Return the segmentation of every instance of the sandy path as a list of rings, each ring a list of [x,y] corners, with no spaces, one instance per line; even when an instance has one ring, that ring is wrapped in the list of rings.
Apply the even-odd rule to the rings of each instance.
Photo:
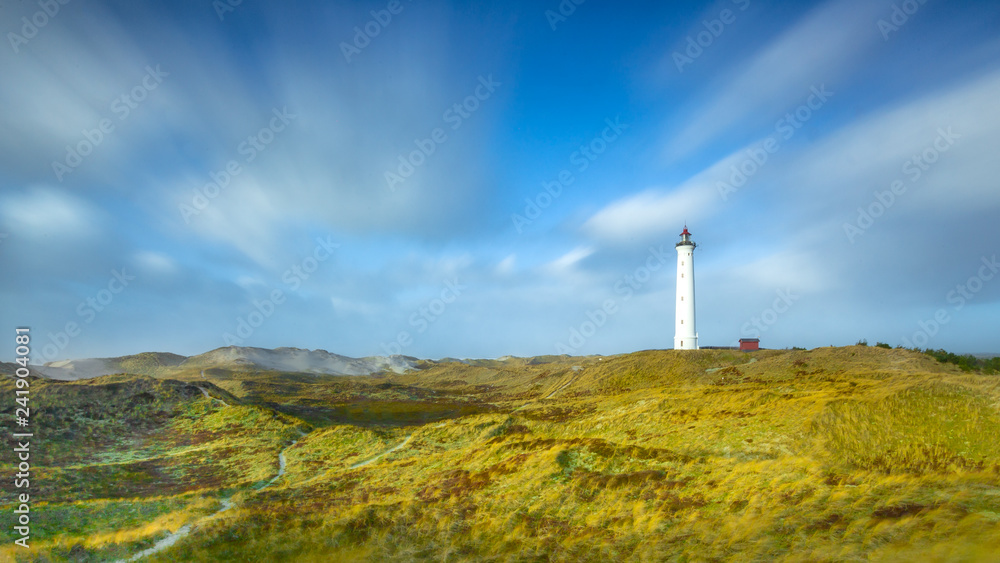
[[[290,445],[279,453],[279,471],[276,476],[263,486],[258,489],[258,491],[262,490],[270,486],[283,476],[284,476],[286,469],[286,462],[285,451],[286,451],[297,444],[297,441],[293,441]]]
[[[192,525],[184,525],[176,531],[156,542],[152,547],[135,554],[131,558],[118,560],[114,563],[130,563],[169,548],[199,525],[212,519],[235,506],[232,500],[227,498],[221,501],[222,505],[220,509]],[[296,445],[298,441],[294,441],[279,453],[279,471],[277,475],[257,490],[258,492],[272,485],[285,474],[286,462],[285,452],[290,448]],[[302,437],[307,434],[299,430]],[[207,397],[207,392],[199,387]]]
[[[407,436],[403,442],[381,453],[376,456],[365,461],[360,462],[350,466],[350,469],[353,469],[365,466],[375,462],[385,456],[398,450],[407,445],[407,443],[412,439],[412,434]]]
[[[579,372],[572,375],[568,381],[554,390],[545,397],[543,398],[547,399],[550,398],[560,391],[561,391],[576,381],[579,376]]]
[[[207,391],[207,390],[202,387],[198,386],[196,386],[203,394],[204,396],[210,400],[213,400],[213,399],[210,395]],[[219,402],[224,406],[230,406],[224,400],[216,398],[214,398],[214,400],[220,401]]]

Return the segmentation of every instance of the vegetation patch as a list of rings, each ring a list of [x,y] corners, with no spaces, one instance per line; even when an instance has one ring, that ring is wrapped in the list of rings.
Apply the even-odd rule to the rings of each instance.
[[[300,561],[730,561],[991,560],[1000,549],[1000,390],[995,376],[921,353],[874,345],[744,354],[725,350],[649,351],[613,357],[560,357],[423,362],[421,372],[355,378],[207,369],[177,374],[164,357],[135,358],[137,367],[164,370],[162,378],[117,375],[86,382],[31,381],[45,437],[31,481],[38,525],[30,552],[13,550],[11,530],[0,530],[0,561],[106,561],[129,557],[183,526],[196,524],[193,533],[147,561],[295,560]],[[11,511],[13,498],[5,488],[0,509]],[[0,405],[0,415],[9,426],[13,411]],[[218,514],[222,498],[234,507]]]

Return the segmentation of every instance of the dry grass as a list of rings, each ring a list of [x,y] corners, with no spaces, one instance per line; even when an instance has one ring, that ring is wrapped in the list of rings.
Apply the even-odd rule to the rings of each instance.
[[[420,374],[343,381],[259,379],[243,397],[282,408],[335,409],[349,393],[363,398],[363,408],[348,425],[335,420],[312,426],[255,405],[217,409],[195,421],[169,423],[193,436],[211,433],[210,445],[232,436],[232,455],[255,462],[244,470],[220,461],[200,464],[205,480],[218,473],[239,487],[238,508],[203,522],[216,500],[174,496],[159,500],[164,511],[126,522],[122,516],[108,516],[107,531],[81,530],[40,541],[37,553],[59,561],[77,541],[94,561],[147,544],[185,522],[202,521],[189,537],[149,560],[446,561],[898,561],[995,561],[1000,549],[1000,397],[997,376],[968,375],[917,353],[877,348],[851,347],[746,355],[724,351],[652,351],[607,358],[556,358],[431,364]],[[248,486],[276,472],[276,453],[298,435],[294,427],[313,430],[287,451],[288,473],[271,487],[255,493]],[[412,405],[422,401],[435,416],[429,423],[412,419]],[[412,435],[406,446],[364,467],[351,466],[388,450]],[[291,390],[283,405],[276,388]],[[189,408],[209,408],[195,399]]]

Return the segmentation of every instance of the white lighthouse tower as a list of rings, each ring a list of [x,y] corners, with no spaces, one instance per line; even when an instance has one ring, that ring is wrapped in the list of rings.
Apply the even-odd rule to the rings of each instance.
[[[675,245],[678,258],[677,267],[674,350],[698,350],[698,338],[695,322],[695,292],[693,258],[693,252],[696,245],[691,239],[691,235],[686,226],[681,234],[681,241]]]

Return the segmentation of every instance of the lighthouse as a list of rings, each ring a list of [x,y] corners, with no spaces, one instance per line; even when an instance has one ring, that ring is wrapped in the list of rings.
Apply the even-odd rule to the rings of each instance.
[[[698,350],[698,338],[695,322],[695,290],[693,260],[693,252],[696,245],[691,239],[691,234],[685,225],[680,241],[675,246],[677,253],[677,269],[674,349],[681,350]]]

